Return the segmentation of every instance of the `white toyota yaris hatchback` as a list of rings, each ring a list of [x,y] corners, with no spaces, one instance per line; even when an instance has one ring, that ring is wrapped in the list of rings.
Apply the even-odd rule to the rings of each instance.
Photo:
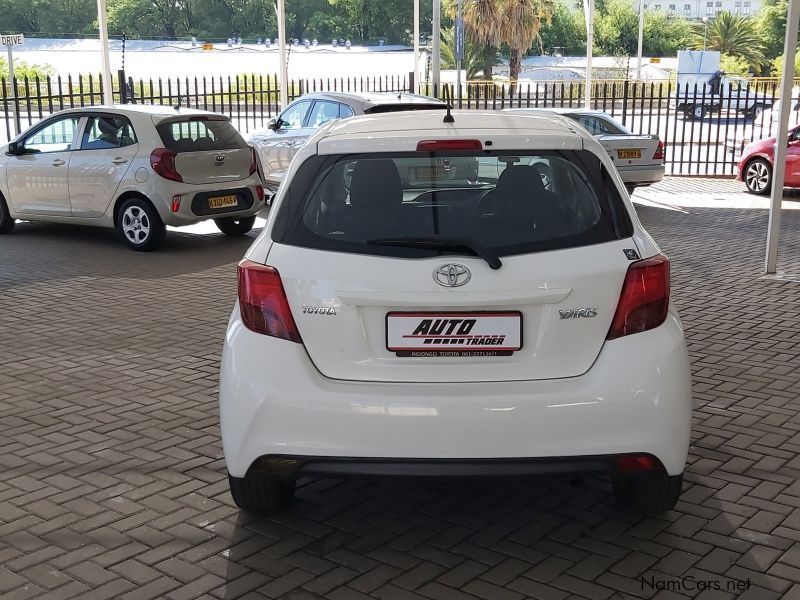
[[[679,495],[689,442],[691,401],[690,370],[681,322],[670,304],[670,263],[639,223],[623,184],[600,143],[564,117],[476,111],[453,113],[454,123],[443,122],[442,111],[358,117],[325,125],[298,153],[278,193],[265,228],[238,267],[238,302],[229,321],[221,367],[220,400],[222,439],[233,498],[239,507],[256,512],[276,511],[291,501],[296,479],[303,476],[507,476],[561,473],[608,473],[620,504],[645,513],[672,509]],[[459,157],[475,157],[479,164],[478,183],[448,178],[448,168]],[[400,174],[411,164],[416,171],[413,183],[404,183]]]

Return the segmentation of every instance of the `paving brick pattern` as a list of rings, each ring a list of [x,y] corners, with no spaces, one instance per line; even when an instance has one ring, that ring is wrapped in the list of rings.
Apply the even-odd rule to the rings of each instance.
[[[674,300],[682,312],[693,362],[695,403],[693,442],[683,495],[676,510],[658,518],[640,518],[615,509],[608,484],[603,479],[441,482],[303,480],[293,509],[265,520],[238,513],[229,497],[220,446],[216,397],[220,344],[235,292],[234,264],[250,242],[213,235],[171,234],[164,251],[154,254],[131,253],[108,231],[23,223],[0,243],[0,598],[120,598],[125,600],[211,598],[500,600],[650,598],[746,599],[800,598],[800,316],[800,282],[761,279],[766,211],[708,208],[678,211],[644,207],[639,216],[673,260]],[[785,211],[781,269],[790,274],[800,271],[800,211]],[[671,180],[658,187],[665,196],[714,189],[713,181]]]

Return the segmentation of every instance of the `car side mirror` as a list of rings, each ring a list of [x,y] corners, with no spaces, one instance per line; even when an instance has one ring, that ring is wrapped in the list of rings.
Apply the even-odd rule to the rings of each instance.
[[[23,146],[17,142],[10,142],[7,148],[6,154],[12,156],[17,156],[21,155],[25,153]]]
[[[275,118],[271,118],[268,123],[267,125],[268,129],[275,131],[277,131],[280,127],[280,122],[279,120]]]

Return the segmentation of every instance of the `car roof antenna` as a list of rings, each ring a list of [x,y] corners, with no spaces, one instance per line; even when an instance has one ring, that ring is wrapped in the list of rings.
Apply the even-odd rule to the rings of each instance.
[[[454,118],[451,113],[452,106],[451,105],[452,96],[451,95],[449,86],[445,84],[443,92],[443,99],[446,103],[447,111],[442,123],[454,123]]]

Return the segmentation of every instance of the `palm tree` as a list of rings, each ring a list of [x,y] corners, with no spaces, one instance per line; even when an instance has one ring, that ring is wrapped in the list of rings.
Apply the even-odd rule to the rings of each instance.
[[[497,60],[497,53],[494,48],[475,44],[465,44],[464,58],[462,62],[462,67],[466,72],[467,80],[473,80],[482,72],[486,64],[491,64]],[[454,28],[442,29],[441,63],[442,68],[449,69],[455,69],[457,65],[455,49],[455,32]]]
[[[488,47],[500,47],[505,44],[510,48],[510,79],[515,82],[521,70],[522,57],[535,43],[542,43],[539,33],[543,23],[551,20],[555,5],[555,0],[464,0],[463,9],[464,20],[468,38],[471,42]],[[455,0],[446,0],[445,9],[451,16],[455,15]],[[488,75],[491,71],[485,68],[483,74]]]
[[[754,20],[726,11],[722,11],[706,24],[696,24],[694,28],[691,43],[694,48],[701,49],[717,50],[722,54],[745,59],[752,66],[758,68],[764,64],[763,44],[760,36],[756,30]]]

